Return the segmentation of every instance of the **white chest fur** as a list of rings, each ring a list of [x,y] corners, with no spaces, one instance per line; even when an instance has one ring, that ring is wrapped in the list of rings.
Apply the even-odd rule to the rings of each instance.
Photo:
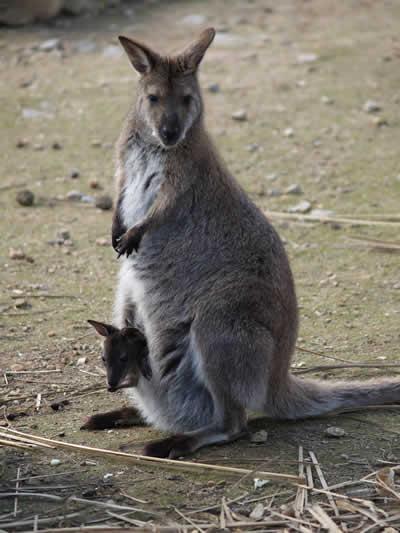
[[[121,204],[121,211],[122,221],[128,229],[141,221],[145,216],[155,199],[165,176],[164,169],[165,156],[161,153],[156,153],[146,150],[145,148],[133,147],[124,164],[124,171],[126,178],[122,193],[123,197]]]

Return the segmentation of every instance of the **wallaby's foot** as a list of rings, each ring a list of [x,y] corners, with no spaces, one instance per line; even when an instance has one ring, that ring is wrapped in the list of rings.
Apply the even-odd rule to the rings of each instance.
[[[118,253],[118,257],[125,255],[129,257],[135,249],[136,253],[139,248],[140,243],[144,233],[144,228],[141,224],[136,226],[134,226],[118,239],[117,244],[116,250]]]
[[[144,422],[138,413],[136,409],[127,407],[105,413],[101,413],[90,416],[80,428],[82,430],[88,430],[90,431],[116,428],[121,427],[128,427],[144,425]]]
[[[192,453],[195,451],[194,440],[191,436],[180,434],[181,435],[176,435],[160,440],[151,442],[146,445],[143,452],[144,455],[161,458],[175,459]]]

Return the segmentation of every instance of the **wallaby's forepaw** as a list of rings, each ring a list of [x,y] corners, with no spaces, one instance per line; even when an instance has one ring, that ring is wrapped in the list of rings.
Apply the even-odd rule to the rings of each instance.
[[[162,458],[176,459],[183,456],[193,453],[194,449],[193,444],[193,438],[182,434],[180,435],[175,435],[168,438],[148,443],[144,448],[143,455]]]
[[[93,415],[87,418],[83,425],[80,428],[80,430],[86,430],[91,431],[108,429],[116,427],[117,424],[115,419],[112,419],[104,414],[96,414],[98,415]]]
[[[118,239],[116,245],[116,250],[118,254],[118,258],[125,254],[128,258],[132,253],[134,251],[138,251],[141,240],[143,236],[143,230],[141,226],[135,226],[129,230]]]

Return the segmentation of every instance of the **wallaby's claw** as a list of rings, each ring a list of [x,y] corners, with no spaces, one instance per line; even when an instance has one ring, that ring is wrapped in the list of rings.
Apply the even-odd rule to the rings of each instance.
[[[117,240],[116,249],[119,259],[122,255],[126,255],[128,257],[134,252],[132,251],[138,252],[139,247],[142,236],[142,232],[140,226],[132,228],[123,235]]]

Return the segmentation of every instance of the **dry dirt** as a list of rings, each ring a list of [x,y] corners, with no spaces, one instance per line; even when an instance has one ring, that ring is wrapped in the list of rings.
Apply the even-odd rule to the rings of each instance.
[[[90,196],[113,193],[113,145],[135,91],[136,76],[116,44],[119,32],[141,38],[162,52],[179,48],[203,25],[214,25],[220,32],[200,69],[207,111],[207,124],[229,166],[254,200],[267,211],[283,211],[305,199],[316,208],[356,218],[379,215],[399,215],[400,185],[400,119],[398,2],[348,1],[222,2],[139,2],[119,7],[95,18],[60,19],[51,25],[0,30],[0,78],[1,169],[0,202],[1,217],[0,376],[7,371],[59,370],[53,373],[9,374],[0,382],[0,403],[5,413],[28,413],[12,422],[12,427],[66,441],[114,449],[133,441],[132,451],[140,451],[144,442],[159,435],[149,427],[89,433],[78,430],[83,418],[95,412],[124,404],[123,395],[106,393],[99,355],[100,343],[85,320],[110,318],[118,263],[109,241],[111,212],[94,208],[92,204],[65,200],[72,189]],[[397,362],[399,353],[400,283],[399,254],[376,252],[348,240],[353,236],[398,242],[398,228],[387,226],[359,226],[281,221],[274,222],[286,242],[296,280],[301,311],[300,346],[328,356],[371,363]],[[132,505],[120,490],[151,503],[139,505],[181,522],[175,507],[185,512],[248,492],[250,499],[288,489],[272,483],[255,491],[251,477],[237,484],[237,479],[170,472],[153,468],[133,468],[96,459],[96,465],[81,463],[84,458],[59,452],[28,454],[0,448],[2,491],[14,490],[18,467],[21,476],[66,474],[24,481],[38,492],[80,496]],[[288,424],[254,420],[251,430],[268,429],[268,440],[258,446],[245,439],[229,446],[208,448],[195,455],[195,460],[292,473],[297,473],[298,446],[315,451],[329,484],[365,476],[383,461],[400,461],[399,416],[397,410],[355,414]],[[49,500],[19,497],[17,519],[61,515],[66,508]],[[394,375],[398,370],[356,368],[312,373],[326,379]],[[332,364],[333,360],[298,351],[294,360],[296,367]],[[13,521],[14,499],[0,497],[0,524]],[[16,191],[28,187],[35,195],[34,207],[22,207],[16,203]],[[329,425],[340,426],[347,433],[340,439],[328,439],[323,433]],[[42,51],[39,44],[59,37],[62,50]],[[71,400],[63,411],[52,411],[49,403],[64,396]],[[70,243],[49,244],[62,229],[70,231]],[[275,194],[294,184],[300,185],[303,195]],[[233,121],[230,115],[241,108],[247,112],[248,121]],[[21,250],[34,261],[10,258],[10,249]],[[362,108],[368,100],[376,101],[381,109],[370,114]],[[77,525],[83,521],[82,515],[62,521],[62,525]],[[166,519],[138,513],[139,519],[161,521]],[[206,88],[216,82],[221,89],[215,93]],[[38,392],[41,396],[40,409],[34,410]],[[49,465],[52,457],[62,460],[58,466]],[[95,179],[103,190],[90,188]],[[80,172],[78,178],[70,178],[74,168]],[[86,524],[94,515],[88,510]]]

